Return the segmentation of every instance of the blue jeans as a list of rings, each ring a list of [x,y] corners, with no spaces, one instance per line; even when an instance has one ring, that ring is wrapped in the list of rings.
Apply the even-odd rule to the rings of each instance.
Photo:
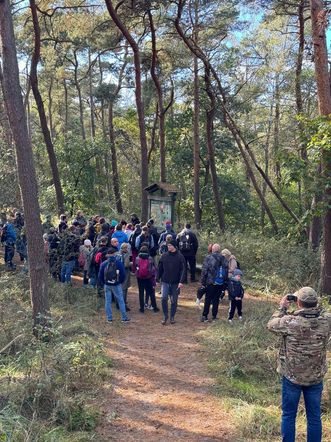
[[[94,288],[96,287],[97,283],[97,278],[93,277],[90,277],[89,282],[90,285]]]
[[[121,284],[110,286],[112,285],[104,285],[105,295],[105,309],[107,320],[112,320],[112,295],[113,293],[115,297],[119,306],[120,311],[122,320],[126,320],[127,318],[126,309]]]
[[[171,284],[162,282],[161,286],[162,300],[162,306],[163,314],[165,319],[168,319],[168,299],[170,296],[171,305],[170,316],[172,319],[176,316],[175,315],[177,309],[177,305],[179,293],[178,283],[176,284]]]
[[[304,397],[307,420],[307,442],[321,442],[322,438],[321,409],[321,398],[323,387],[323,382],[310,386],[304,386],[295,384],[283,376],[282,383],[282,423],[281,427],[282,439],[283,442],[295,442],[295,424],[298,406],[302,391]]]
[[[71,260],[69,261],[63,261],[61,268],[61,282],[64,283],[68,283],[68,285],[71,281],[71,277],[75,264],[75,260]]]

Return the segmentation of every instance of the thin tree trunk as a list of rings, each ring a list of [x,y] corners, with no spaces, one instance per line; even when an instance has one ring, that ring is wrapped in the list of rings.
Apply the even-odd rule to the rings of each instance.
[[[93,80],[92,76],[93,72],[93,68],[91,65],[91,49],[89,46],[88,51],[89,72],[89,91],[90,107],[90,111],[91,131],[91,140],[94,141],[95,139],[96,132],[95,123],[95,107],[93,93]]]
[[[79,67],[77,55],[77,51],[75,49],[74,52],[74,61],[71,61],[74,67],[74,81],[77,92],[79,105],[79,112],[82,138],[85,142],[86,138],[86,134],[84,120],[84,109],[83,105],[82,98],[80,83],[78,76],[78,67]]]
[[[215,206],[218,222],[219,227],[221,231],[225,231],[225,227],[224,212],[222,202],[219,189],[218,180],[215,161],[215,155],[213,137],[214,120],[216,107],[216,100],[212,88],[210,76],[210,70],[205,67],[205,81],[206,91],[210,102],[209,106],[206,110],[206,137],[208,153],[208,158],[210,166],[212,185],[215,202]]]
[[[279,75],[277,72],[275,80],[275,106],[274,129],[274,145],[275,167],[275,173],[278,186],[280,186],[281,182],[281,171],[279,159],[279,150],[280,146],[279,135],[280,113],[280,92]]]
[[[53,143],[54,135],[53,119],[52,108],[53,101],[52,98],[53,78],[54,77],[51,77],[48,90],[48,118],[50,131],[50,135]]]
[[[315,74],[317,85],[317,90],[319,106],[319,114],[326,117],[330,122],[331,106],[331,96],[329,80],[328,63],[328,58],[326,42],[326,35],[325,30],[327,26],[328,18],[328,12],[322,0],[311,0],[312,35],[314,50]],[[323,293],[331,295],[331,210],[330,206],[331,196],[331,188],[330,184],[331,172],[331,152],[328,148],[322,150],[322,174],[326,181],[324,193],[324,200],[329,204],[323,220],[323,249],[321,263],[321,289]]]
[[[69,115],[68,108],[68,90],[66,82],[66,81],[65,77],[63,80],[64,94],[64,103],[65,107],[64,112],[64,135],[66,138],[68,131],[68,113]]]
[[[40,93],[38,84],[37,67],[40,57],[40,30],[36,6],[35,0],[30,0],[30,6],[32,15],[34,31],[34,50],[31,62],[30,80],[32,89],[37,106],[39,117],[44,139],[46,146],[50,163],[57,201],[58,210],[59,214],[64,212],[64,199],[55,152],[47,122],[46,114],[44,104]]]
[[[160,162],[160,182],[166,182],[166,168],[165,155],[166,151],[165,140],[165,113],[163,99],[163,94],[162,87],[156,72],[157,59],[156,34],[155,28],[152,14],[149,8],[148,14],[150,26],[152,42],[152,51],[151,76],[155,85],[156,90],[158,99],[158,110],[159,122]]]
[[[268,124],[266,140],[264,148],[265,160],[265,173],[268,177],[269,173],[269,161],[270,141],[272,125],[273,113],[273,103],[272,103],[270,108],[270,112]],[[262,203],[261,205],[261,225],[262,231],[264,231],[265,225],[265,209]],[[263,181],[262,188],[262,194],[264,198],[266,198],[267,190],[267,185],[265,181]]]
[[[23,203],[26,226],[29,260],[29,270],[30,288],[33,318],[35,327],[39,325],[43,326],[47,324],[47,318],[50,314],[49,309],[47,272],[45,262],[41,258],[44,253],[43,249],[42,230],[40,219],[40,209],[38,199],[38,189],[31,142],[29,138],[25,113],[19,80],[19,73],[15,43],[15,38],[9,0],[0,0],[0,22],[1,60],[3,64],[0,70],[2,88],[8,117],[15,143],[19,181]],[[39,332],[34,327],[35,333]]]
[[[111,155],[112,171],[113,187],[115,199],[117,213],[122,215],[123,211],[123,207],[120,193],[119,178],[118,174],[117,157],[115,142],[114,132],[113,119],[113,101],[109,100],[109,133],[110,147]]]
[[[115,24],[126,39],[133,50],[135,71],[135,94],[138,117],[140,137],[141,159],[141,216],[143,220],[147,220],[148,214],[148,202],[147,193],[145,189],[148,185],[148,151],[145,127],[145,115],[142,97],[141,72],[140,53],[138,45],[128,30],[120,19],[113,5],[112,0],[105,0],[108,11]]]
[[[201,229],[201,218],[200,195],[200,126],[199,128],[200,117],[199,74],[198,58],[194,54],[194,86],[193,121],[193,150],[194,172],[194,217],[197,230]],[[198,0],[195,0],[194,5],[194,24],[193,37],[196,43],[198,43]]]
[[[156,104],[155,116],[154,117],[151,135],[151,139],[150,148],[148,154],[148,164],[150,164],[152,154],[156,147],[156,134],[158,122],[158,101]]]

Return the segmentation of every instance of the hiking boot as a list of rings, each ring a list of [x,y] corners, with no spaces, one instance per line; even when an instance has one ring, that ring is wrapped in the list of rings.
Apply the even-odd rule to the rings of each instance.
[[[208,318],[205,316],[201,316],[200,322],[208,322]]]
[[[121,322],[124,323],[130,322],[132,320],[129,318],[125,318],[127,319],[122,319]]]
[[[164,318],[161,322],[162,325],[166,325],[167,323],[167,318]]]

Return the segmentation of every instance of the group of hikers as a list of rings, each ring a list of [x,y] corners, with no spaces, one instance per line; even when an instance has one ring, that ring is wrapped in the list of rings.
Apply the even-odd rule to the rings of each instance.
[[[152,218],[145,224],[141,222],[136,214],[132,214],[129,222],[112,220],[108,222],[104,216],[93,216],[87,221],[82,211],[78,211],[70,223],[66,214],[60,215],[58,225],[53,225],[51,216],[47,214],[43,224],[44,254],[49,267],[49,272],[55,280],[70,284],[74,270],[80,270],[83,274],[83,287],[95,287],[100,297],[105,297],[105,307],[107,322],[113,322],[112,302],[120,310],[122,322],[129,322],[128,290],[131,284],[131,276],[136,275],[139,297],[139,310],[142,314],[146,310],[159,311],[155,295],[157,282],[160,282],[161,303],[163,314],[162,324],[174,324],[180,288],[188,282],[187,276],[189,267],[191,283],[196,281],[196,258],[199,242],[189,223],[177,235],[170,220],[165,222],[164,230],[159,234]],[[212,312],[212,320],[217,321],[219,303],[227,289],[230,302],[228,321],[232,322],[236,309],[240,320],[242,317],[242,300],[244,293],[240,280],[242,275],[237,259],[226,249],[222,250],[218,244],[211,244],[208,248],[208,253],[202,265],[201,278],[201,285],[198,289],[196,304],[200,305],[203,296],[205,296],[204,306],[200,322],[207,322],[210,308]],[[24,231],[24,217],[22,213],[16,212],[5,218],[2,215],[1,240],[5,247],[5,263],[8,268],[15,269],[13,258],[16,246],[22,260],[27,260],[26,241],[25,237],[25,251],[20,245]],[[167,305],[170,298],[170,313]]]

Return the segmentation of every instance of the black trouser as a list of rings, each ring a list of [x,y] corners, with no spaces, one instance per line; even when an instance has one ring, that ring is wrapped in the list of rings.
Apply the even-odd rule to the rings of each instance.
[[[88,285],[89,281],[89,279],[87,275],[88,271],[86,270],[84,270],[83,273],[83,285]]]
[[[144,293],[146,290],[146,298],[149,299],[150,297],[152,307],[155,309],[157,308],[155,294],[155,292],[153,288],[152,279],[145,279],[137,278],[137,280],[139,291],[139,295],[140,311],[143,312],[145,303],[144,300]]]
[[[242,299],[239,300],[231,299],[230,302],[229,314],[228,319],[231,320],[233,319],[235,312],[236,308],[238,312],[238,316],[241,317],[242,315]]]
[[[196,267],[196,259],[195,255],[193,256],[187,256],[183,255],[186,261],[186,266],[188,266],[189,264],[191,279],[191,281],[195,281]]]
[[[12,267],[13,265],[12,261],[14,257],[15,251],[15,243],[5,243],[5,251],[4,260],[6,264],[8,267]]]
[[[202,315],[202,316],[207,317],[208,317],[211,303],[212,305],[212,317],[216,319],[218,311],[220,297],[222,293],[224,290],[224,286],[222,285],[217,285],[211,284],[206,287],[206,293],[205,298],[204,309]]]

